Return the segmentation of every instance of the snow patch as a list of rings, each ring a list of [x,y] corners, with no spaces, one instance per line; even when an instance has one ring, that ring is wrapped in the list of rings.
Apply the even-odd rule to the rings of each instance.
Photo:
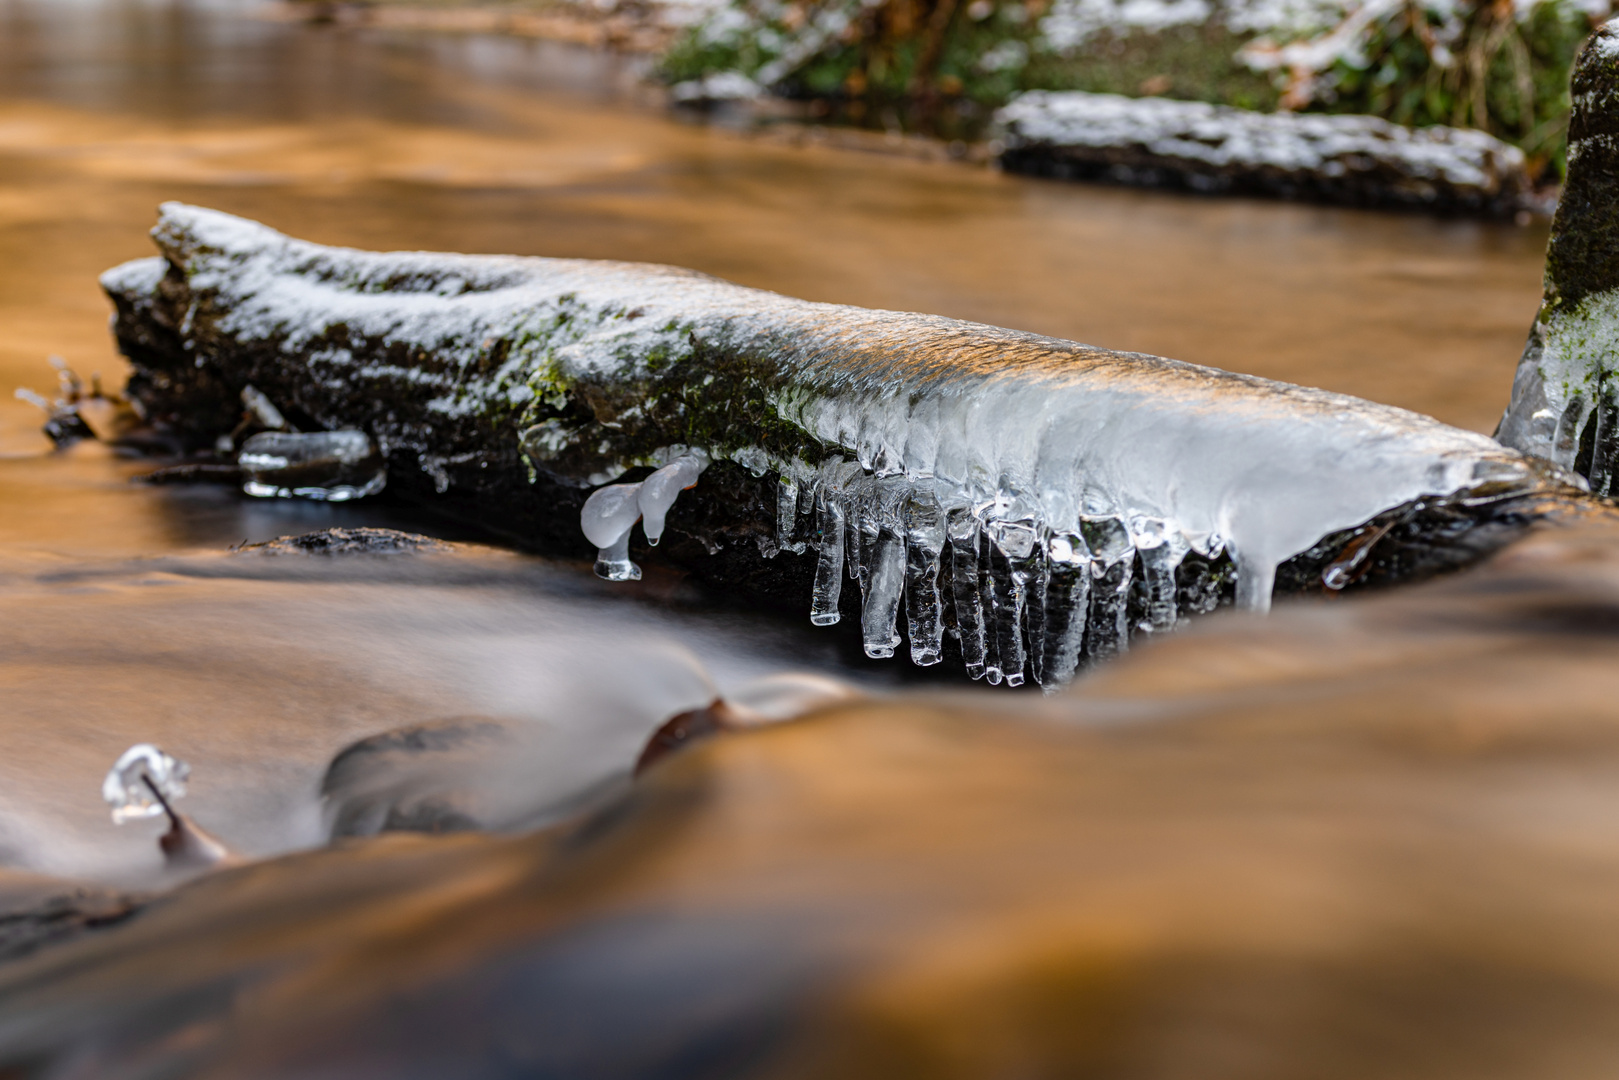
[[[1503,175],[1524,169],[1523,151],[1480,131],[1439,127],[1408,129],[1371,116],[1278,113],[1268,114],[1203,103],[1076,92],[1030,91],[1017,97],[995,115],[1008,150],[1029,147],[1138,148],[1162,158],[1197,163],[1223,170],[1272,169],[1284,172],[1342,175],[1380,165],[1412,178],[1439,179],[1457,187],[1499,190]]]

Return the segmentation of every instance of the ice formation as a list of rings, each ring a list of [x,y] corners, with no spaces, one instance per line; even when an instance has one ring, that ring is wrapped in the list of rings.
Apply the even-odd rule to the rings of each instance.
[[[112,808],[113,821],[120,824],[130,820],[155,817],[172,811],[165,801],[177,799],[186,795],[186,783],[190,770],[187,764],[149,744],[137,744],[124,752],[106,776],[102,789],[103,798]]]
[[[1619,144],[1612,135],[1619,110],[1619,28],[1611,22],[1598,29],[1575,64],[1571,88],[1574,107],[1569,126],[1568,172],[1553,223],[1547,254],[1544,297],[1515,375],[1510,401],[1496,434],[1502,443],[1578,472],[1598,495],[1619,494],[1619,280],[1619,240],[1613,228],[1619,200]]]
[[[587,539],[599,548],[595,569],[596,574],[608,580],[639,580],[642,571],[628,556],[628,547],[634,524],[640,519],[648,543],[655,546],[661,540],[668,511],[673,507],[681,491],[695,487],[699,476],[707,464],[707,454],[697,451],[682,454],[638,483],[606,485],[592,493],[581,510],[581,527]]]
[[[237,459],[246,478],[242,490],[256,497],[297,497],[331,502],[346,501],[378,493],[386,484],[386,466],[369,437],[364,432],[348,430],[305,433],[265,431],[246,440]],[[266,397],[263,404],[273,411]]]
[[[1287,190],[1338,189],[1385,201],[1471,203],[1505,208],[1529,189],[1523,151],[1481,131],[1441,127],[1409,129],[1372,116],[1279,113],[1269,114],[1205,103],[1068,91],[1027,91],[995,114],[1005,146],[1004,165],[1026,172],[1041,162],[1128,180],[1156,172],[1183,175],[1191,187],[1214,189],[1235,185]]]
[[[331,427],[361,424],[397,471],[419,466],[438,489],[491,490],[488,478],[515,465],[556,491],[597,487],[579,518],[607,577],[635,577],[626,546],[637,517],[655,539],[673,496],[695,478],[689,459],[728,463],[729,476],[772,477],[773,529],[746,533],[762,560],[789,551],[814,559],[809,618],[825,626],[856,610],[866,652],[932,664],[956,650],[971,673],[992,682],[1062,684],[1082,661],[1123,650],[1132,633],[1163,631],[1215,603],[1234,572],[1237,603],[1254,611],[1268,607],[1277,565],[1326,538],[1408,503],[1534,489],[1540,476],[1524,459],[1487,438],[1394,407],[1145,355],[1124,353],[951,319],[804,302],[668,267],[577,260],[370,253],[310,245],[225,214],[169,204],[155,233],[168,263],[115,269],[104,280],[119,306],[118,335],[140,370],[160,371],[170,394],[194,371],[236,387],[248,382]],[[147,313],[160,303],[190,329],[171,353],[149,346]],[[723,512],[758,516],[753,496],[730,495]],[[631,468],[659,470],[638,484],[613,483]]]

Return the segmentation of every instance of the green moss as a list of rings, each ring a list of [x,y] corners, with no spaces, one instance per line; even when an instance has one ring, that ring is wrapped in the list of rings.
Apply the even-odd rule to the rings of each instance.
[[[898,126],[946,137],[982,136],[991,111],[1020,90],[1046,89],[1161,96],[1268,111],[1279,107],[1287,77],[1251,71],[1236,56],[1254,35],[1233,32],[1217,19],[1158,32],[1098,33],[1069,54],[1042,49],[1037,30],[1042,3],[999,2],[987,17],[974,20],[958,7],[949,20],[933,68],[918,74],[931,28],[932,0],[887,0],[876,8],[861,8],[863,22],[816,52],[775,88],[790,97],[815,100],[826,120],[865,126]],[[1526,150],[1532,172],[1556,179],[1566,168],[1565,133],[1569,108],[1568,81],[1574,54],[1592,28],[1586,16],[1565,3],[1539,3],[1524,22],[1482,2],[1465,18],[1463,37],[1452,45],[1458,61],[1446,67],[1435,64],[1425,43],[1431,23],[1414,4],[1383,26],[1367,50],[1367,67],[1340,64],[1323,74],[1310,110],[1377,115],[1411,127],[1438,124],[1481,128]],[[788,5],[762,16],[750,6],[732,8],[750,20],[742,30],[717,34],[698,27],[682,37],[662,60],[661,75],[672,83],[729,70],[752,75],[777,58],[796,32],[800,8]],[[982,63],[996,49],[1023,59],[1003,65]]]

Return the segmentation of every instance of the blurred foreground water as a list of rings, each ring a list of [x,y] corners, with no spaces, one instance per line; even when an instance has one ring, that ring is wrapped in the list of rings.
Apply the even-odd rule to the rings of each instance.
[[[1218,619],[1129,657],[1057,699],[969,691],[845,705],[809,719],[715,739],[672,758],[585,819],[527,835],[388,836],[218,873],[161,898],[122,923],[0,967],[0,1058],[48,1076],[640,1077],[681,1076],[1536,1077],[1605,1076],[1619,1052],[1611,1017],[1619,1002],[1619,723],[1619,528],[1600,519],[1540,535],[1472,573],[1361,602],[1289,606],[1268,617]]]
[[[104,883],[36,919],[78,939],[32,951],[0,932],[0,1072],[50,1076],[664,1076],[1575,1077],[1610,1073],[1615,1059],[1619,644],[1619,531],[1602,515],[1545,531],[1476,571],[1389,595],[1284,606],[1267,620],[1222,616],[1131,655],[1057,697],[896,688],[900,667],[869,664],[810,627],[725,609],[676,578],[609,586],[578,565],[520,557],[384,498],[341,507],[248,499],[223,488],[132,485],[150,467],[88,443],[53,455],[11,386],[50,387],[49,354],[119,382],[95,275],[145,253],[154,204],[170,197],[223,208],[326,243],[670,261],[802,297],[948,314],[1357,393],[1484,431],[1494,426],[1538,295],[1544,230],[1040,183],[974,169],[776,143],[672,122],[649,106],[625,63],[544,43],[338,31],[252,17],[245,5],[97,0],[0,0],[0,523],[0,900],[20,910],[72,889],[29,872]],[[318,784],[334,754],[359,738],[457,716],[501,730],[406,795],[464,794],[503,833],[326,841]],[[186,810],[246,857],[277,857],[165,891],[152,823],[113,827],[97,794],[104,769],[133,741],[154,741],[195,768]],[[804,721],[710,739],[629,781],[641,745],[665,718],[786,671],[836,678],[869,695]],[[324,527],[401,527],[455,542],[445,551],[326,557],[233,547]]]

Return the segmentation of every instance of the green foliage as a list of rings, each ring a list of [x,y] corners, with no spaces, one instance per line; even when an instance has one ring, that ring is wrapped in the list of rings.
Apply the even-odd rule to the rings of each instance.
[[[1531,159],[1531,173],[1550,171],[1560,178],[1566,170],[1565,135],[1570,104],[1568,82],[1574,54],[1593,28],[1585,15],[1563,4],[1541,3],[1523,23],[1514,18],[1510,6],[1479,5],[1464,18],[1462,37],[1449,48],[1451,62],[1441,67],[1423,38],[1433,32],[1415,4],[1381,27],[1364,53],[1369,62],[1363,69],[1340,62],[1328,72],[1315,108],[1330,112],[1371,114],[1414,127],[1435,124],[1480,128],[1521,147]]]
[[[1068,89],[1197,100],[1269,112],[1285,102],[1307,110],[1377,115],[1411,127],[1435,124],[1481,128],[1526,150],[1532,173],[1557,178],[1564,172],[1569,72],[1575,53],[1592,28],[1588,17],[1562,0],[1546,0],[1520,22],[1509,0],[1486,0],[1444,21],[1416,0],[1373,29],[1362,49],[1365,67],[1341,60],[1323,72],[1270,75],[1251,70],[1237,55],[1255,36],[1231,31],[1219,19],[1152,32],[1098,33],[1067,54],[1044,48],[1037,27],[1048,0],[886,0],[874,7],[850,3],[848,25],[823,40],[774,83],[778,93],[822,102],[830,119],[859,123],[898,117],[910,126],[937,130],[940,109],[982,118],[1017,92],[1032,89]],[[724,14],[719,32],[710,24],[685,35],[663,59],[662,74],[673,82],[728,70],[754,76],[804,42],[819,9],[776,0],[740,0]]]
[[[1274,110],[1281,94],[1268,76],[1252,71],[1235,58],[1237,51],[1249,38],[1233,32],[1214,19],[1201,25],[1174,27],[1155,33],[1140,31],[1124,34],[1101,33],[1067,56],[1037,52],[1023,76],[1024,88],[1081,90],[1089,92],[1163,96],[1264,111]]]

